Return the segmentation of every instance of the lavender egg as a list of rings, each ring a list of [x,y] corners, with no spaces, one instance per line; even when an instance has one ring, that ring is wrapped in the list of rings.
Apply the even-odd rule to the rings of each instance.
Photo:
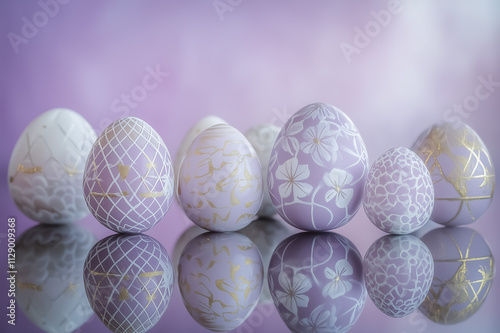
[[[376,160],[371,168],[366,181],[363,202],[364,209],[367,216],[374,225],[383,231],[394,234],[407,234],[418,230],[429,220],[434,204],[434,190],[431,177],[423,161],[412,151],[403,147],[397,147],[389,150]]]
[[[292,226],[305,230],[318,231],[334,229],[346,224],[352,219],[358,210],[362,201],[364,183],[368,172],[368,158],[366,148],[359,132],[351,120],[338,108],[326,104],[316,103],[307,106],[295,113],[285,124],[279,134],[271,153],[268,171],[268,188],[271,199],[280,216]]]
[[[159,242],[150,236],[139,234],[132,235],[113,235],[99,241],[88,253],[84,266],[84,274],[85,290],[92,309],[107,328],[116,333],[129,332],[145,332],[154,326],[160,319],[166,310],[172,294],[173,282],[173,268],[167,252]]]
[[[89,231],[73,223],[61,226],[52,226],[40,225],[26,230],[17,240],[15,249],[17,254],[15,266],[17,273],[16,304],[24,313],[29,320],[46,332],[53,333],[67,333],[75,331],[85,323],[91,316],[93,312],[86,298],[83,275],[83,266],[86,255],[96,241],[95,236]]]
[[[134,117],[127,117],[118,120],[109,125],[99,136],[93,146],[88,157],[84,173],[83,186],[86,203],[94,217],[103,225],[114,231],[135,233],[147,231],[155,225],[166,213],[170,207],[173,195],[173,173],[172,164],[168,149],[162,139],[154,129],[142,120]]]
[[[263,268],[261,256],[255,244],[243,235],[235,233],[205,233],[194,238],[186,246],[181,255],[178,268],[178,285],[186,308],[192,317],[201,325],[213,331],[221,332],[233,330],[242,324],[252,312],[258,302],[263,283]]]
[[[419,309],[427,317],[434,322],[441,324],[454,324],[462,322],[474,315],[481,307],[489,294],[495,274],[494,260],[491,250],[483,237],[476,231],[465,227],[461,228],[452,227],[450,228],[440,228],[432,230],[423,236],[422,240],[429,248],[434,260],[435,272],[429,292]]]
[[[180,166],[177,188],[179,201],[187,217],[200,227],[213,231],[235,231],[243,228],[254,220],[261,204],[263,195],[262,175],[260,163],[255,151],[246,138],[236,129],[226,124],[219,124],[206,129],[195,138],[187,152]]]
[[[432,255],[426,245],[417,238],[411,235],[387,236],[380,238],[374,242],[366,252],[364,260],[365,280],[368,294],[377,308],[387,315],[396,318],[407,316],[419,307],[428,293],[433,278],[434,266]]]
[[[450,226],[469,224],[475,221],[486,211],[492,200],[495,184],[495,170],[490,153],[478,134],[470,127],[463,123],[445,123],[435,124],[423,132],[412,146],[412,150],[416,152],[424,162],[430,172],[434,185],[435,198],[434,208],[431,215],[431,221]]]
[[[83,171],[87,157],[96,138],[96,134],[90,125],[80,114],[68,109],[57,108],[48,111],[35,118],[25,129],[16,143],[9,162],[8,171],[8,187],[10,194],[18,208],[29,218],[38,222],[46,224],[63,224],[75,222],[87,216],[89,212],[84,199],[82,187]]]
[[[267,189],[267,172],[272,148],[280,131],[280,128],[271,124],[260,124],[249,129],[245,134],[246,137],[255,150],[261,164],[263,178],[266,183],[264,187],[263,201],[257,215],[263,217],[273,217],[277,212],[272,202]]]
[[[268,283],[274,303],[281,317],[291,331],[296,332],[346,332],[356,323],[363,309],[366,299],[366,291],[363,274],[363,264],[361,256],[354,244],[343,236],[333,233],[314,234],[310,233],[302,233],[291,236],[280,243],[274,252],[271,259],[268,272]]]

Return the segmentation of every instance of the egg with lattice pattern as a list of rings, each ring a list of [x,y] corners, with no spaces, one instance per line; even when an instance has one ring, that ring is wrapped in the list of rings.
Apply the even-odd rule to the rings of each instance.
[[[160,136],[152,127],[142,120],[134,117],[127,117],[115,121],[99,135],[91,150],[85,167],[83,185],[86,203],[94,217],[102,224],[112,230],[119,232],[143,232],[153,227],[166,213],[171,205],[173,194],[173,171],[171,159],[168,149]]]

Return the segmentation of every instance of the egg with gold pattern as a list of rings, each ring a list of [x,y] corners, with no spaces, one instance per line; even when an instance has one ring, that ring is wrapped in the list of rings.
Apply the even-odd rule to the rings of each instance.
[[[419,308],[422,313],[434,322],[442,324],[456,324],[469,318],[479,310],[489,293],[494,277],[494,261],[492,253],[484,238],[476,231],[465,227],[459,228],[453,227],[434,229],[423,236],[421,240],[425,243],[431,252],[434,262],[434,275],[429,292]]]
[[[469,224],[477,220],[486,210],[489,206],[493,196],[495,184],[495,171],[490,153],[482,140],[472,128],[463,123],[452,123],[447,122],[433,125],[422,133],[413,145],[412,150],[416,152],[424,162],[430,172],[434,185],[435,198],[434,207],[430,220],[447,226]]]

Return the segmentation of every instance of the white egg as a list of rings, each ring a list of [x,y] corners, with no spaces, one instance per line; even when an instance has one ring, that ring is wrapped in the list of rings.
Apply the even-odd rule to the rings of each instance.
[[[83,178],[83,171],[88,154],[96,138],[96,134],[88,122],[79,114],[68,109],[57,108],[46,112],[34,119],[22,133],[13,150],[9,164],[8,175],[8,185],[11,196],[18,207],[26,216],[41,223],[54,224],[70,223],[81,219],[89,213],[84,199],[82,186]]]
[[[263,178],[267,183],[267,171],[272,148],[280,131],[280,128],[271,124],[260,124],[249,129],[245,134],[246,137],[255,150],[260,161],[262,169]],[[265,189],[262,203],[257,215],[265,217],[270,217],[276,214],[277,212],[272,202],[267,190]],[[263,187],[267,189],[267,184]]]

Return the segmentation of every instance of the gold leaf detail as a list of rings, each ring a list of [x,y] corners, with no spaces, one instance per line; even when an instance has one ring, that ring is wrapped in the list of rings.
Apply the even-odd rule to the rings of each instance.
[[[147,272],[141,273],[140,272],[139,277],[145,277],[149,278],[162,275],[165,272],[161,271],[156,271],[152,272]]]
[[[119,301],[124,301],[130,298],[128,290],[124,287],[123,286],[120,290],[119,295]]]
[[[143,198],[154,197],[161,197],[166,195],[164,194],[162,190],[161,192],[152,192],[144,193],[140,193],[139,196]]]
[[[126,179],[130,170],[130,166],[122,165],[123,164],[118,164],[117,166],[120,176],[121,179],[124,180]]]

